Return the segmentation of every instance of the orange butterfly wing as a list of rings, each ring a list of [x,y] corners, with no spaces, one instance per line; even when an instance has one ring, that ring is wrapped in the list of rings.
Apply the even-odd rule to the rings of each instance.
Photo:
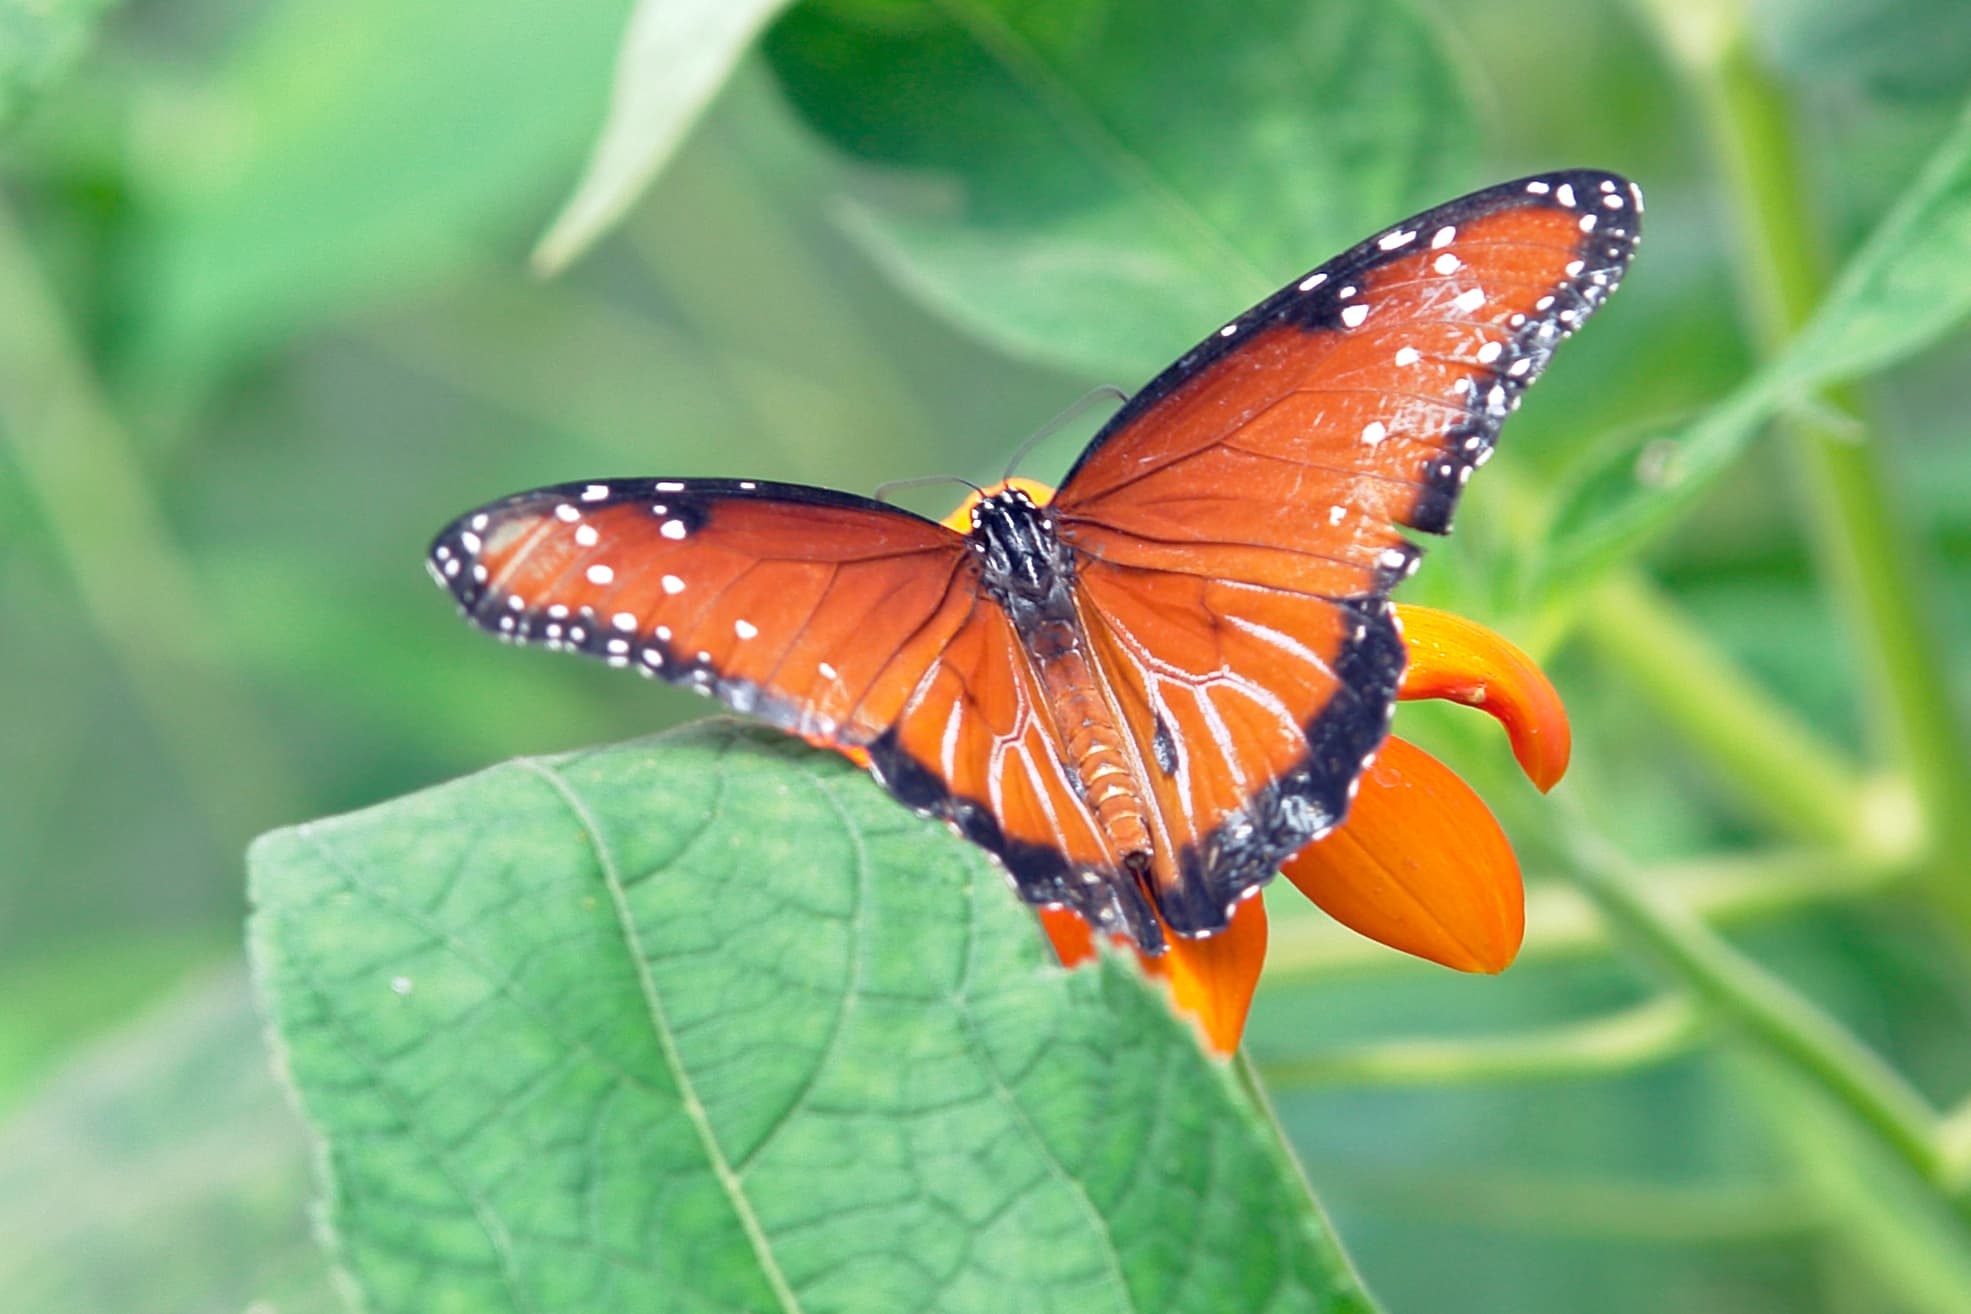
[[[508,640],[582,653],[720,698],[730,706],[816,740],[846,746],[863,746],[889,728],[919,681],[970,614],[974,595],[962,538],[932,522],[863,498],[755,481],[638,479],[560,485],[521,494],[462,516],[436,538],[427,563],[474,623]]]
[[[1132,738],[1163,834],[1150,885],[1171,928],[1194,936],[1224,927],[1233,903],[1271,878],[1280,861],[1340,821],[1357,778],[1385,734],[1404,655],[1386,597],[1414,568],[1419,552],[1401,530],[1445,531],[1468,474],[1489,456],[1501,425],[1552,353],[1619,282],[1636,244],[1640,193],[1616,176],[1577,170],[1492,187],[1415,217],[1350,250],[1227,325],[1130,400],[1089,446],[1052,503],[1060,538],[1076,550],[1085,622]]]
[[[805,487],[748,481],[638,479],[562,485],[520,494],[461,517],[437,536],[427,564],[473,622],[505,639],[582,653],[696,690],[815,741],[866,749],[878,778],[904,802],[940,817],[997,855],[1030,903],[1072,906],[1093,924],[1156,945],[1160,937],[1143,892],[1113,863],[1073,780],[1052,722],[1037,702],[1034,676],[1004,615],[980,593],[977,567],[963,537],[937,524],[872,500]]]

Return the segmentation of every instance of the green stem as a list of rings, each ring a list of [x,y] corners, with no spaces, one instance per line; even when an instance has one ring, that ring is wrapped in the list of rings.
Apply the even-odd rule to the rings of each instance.
[[[1936,1114],[1906,1081],[1837,1022],[1659,894],[1620,857],[1593,837],[1585,821],[1576,817],[1573,826],[1577,882],[1615,929],[1635,940],[1648,955],[1715,1013],[1826,1095],[1856,1123],[1929,1182],[1944,1186],[1948,1177]]]
[[[1953,1108],[1945,1117],[1940,1128],[1940,1136],[1947,1175],[1951,1188],[1958,1193],[1971,1192],[1971,1099]]]
[[[1907,877],[1907,868],[1888,861],[1869,861],[1838,854],[1808,851],[1667,865],[1652,872],[1652,883],[1661,897],[1683,909],[1684,915],[1714,926],[1737,926],[1784,917],[1808,908],[1878,894]],[[1272,917],[1265,979],[1273,986],[1325,982],[1339,976],[1359,977],[1442,970],[1420,960],[1397,954],[1309,909],[1302,914],[1288,901]],[[1526,941],[1519,960],[1523,964],[1605,953],[1611,943],[1607,925],[1577,888],[1542,882],[1528,892]]]
[[[1655,591],[1636,576],[1624,574],[1602,584],[1584,601],[1580,625],[1599,657],[1624,675],[1768,822],[1797,841],[1853,851],[1863,846],[1865,813],[1858,803],[1866,794],[1856,770],[1832,754],[1808,728],[1753,683]],[[1888,843],[1869,844],[1870,852],[1891,851]]]
[[[1924,1314],[1971,1314],[1971,1237],[1952,1202],[1902,1160],[1862,1131],[1819,1091],[1798,1080],[1780,1064],[1744,1054],[1736,1067],[1748,1100],[1758,1106],[1767,1132],[1789,1150],[1797,1184],[1791,1194],[1817,1202],[1826,1217],[1822,1233],[1833,1264],[1856,1273],[1855,1288],[1866,1293],[1861,1308],[1889,1307]]]
[[[1857,647],[1882,714],[1870,723],[1885,726],[1891,747],[1908,775],[1925,827],[1927,893],[1948,926],[1971,944],[1971,882],[1965,875],[1971,849],[1971,745],[1955,713],[1942,644],[1925,608],[1928,559],[1897,513],[1878,445],[1852,427],[1797,420],[1787,426],[1805,485],[1808,517],[1820,559],[1847,618],[1845,629]],[[1826,267],[1810,221],[1814,211],[1785,94],[1759,61],[1742,29],[1709,56],[1686,63],[1723,173],[1732,191],[1740,234],[1740,259],[1756,336],[1770,356],[1807,321],[1827,289]],[[1834,391],[1819,399],[1838,410],[1855,410],[1853,397]]]
[[[1701,1033],[1701,1015],[1686,996],[1669,996],[1590,1021],[1521,1034],[1449,1041],[1415,1040],[1385,1042],[1260,1064],[1267,1082],[1274,1087],[1357,1084],[1446,1086],[1579,1077],[1626,1071],[1669,1059],[1688,1050]]]

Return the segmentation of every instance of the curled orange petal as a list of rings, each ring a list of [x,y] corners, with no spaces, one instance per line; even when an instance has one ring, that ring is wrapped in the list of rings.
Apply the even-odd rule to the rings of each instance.
[[[1505,969],[1517,954],[1524,931],[1523,895],[1517,861],[1504,834],[1482,801],[1454,772],[1416,746],[1391,737],[1366,773],[1344,825],[1303,849],[1283,866],[1283,872],[1308,898],[1341,923],[1381,943],[1458,970],[1492,973]]]
[[[1551,789],[1565,773],[1571,750],[1571,734],[1565,709],[1556,690],[1528,655],[1493,630],[1449,612],[1421,606],[1397,605],[1396,610],[1409,658],[1398,695],[1403,699],[1442,698],[1484,710],[1498,719],[1507,731],[1515,757],[1531,781],[1543,792]]]
[[[1194,940],[1169,935],[1167,952],[1156,957],[1136,954],[1145,974],[1168,981],[1176,1008],[1197,1021],[1213,1051],[1226,1056],[1237,1050],[1264,960],[1268,934],[1264,904],[1255,896],[1238,905],[1227,928],[1209,937]],[[1071,968],[1094,957],[1093,936],[1084,920],[1068,909],[1040,909],[1041,923],[1062,963]]]

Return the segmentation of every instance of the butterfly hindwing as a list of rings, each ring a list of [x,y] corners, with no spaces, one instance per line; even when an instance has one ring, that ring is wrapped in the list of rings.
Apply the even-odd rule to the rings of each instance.
[[[1138,753],[1157,837],[1156,858],[1145,877],[1164,921],[1179,935],[1203,935],[1225,927],[1236,902],[1272,878],[1282,858],[1339,824],[1354,793],[1354,782],[1385,738],[1404,653],[1386,600],[1349,601],[1181,572],[1156,572],[1091,560],[1079,573],[1092,643]]]
[[[995,854],[1027,902],[1072,908],[1098,930],[1128,935],[1149,952],[1161,951],[1162,937],[1137,878],[1118,863],[1078,782],[1053,714],[1010,622],[996,605],[982,598],[974,615],[949,643],[943,657],[905,708],[893,729],[868,748],[878,778],[904,802],[948,819],[959,832]]]

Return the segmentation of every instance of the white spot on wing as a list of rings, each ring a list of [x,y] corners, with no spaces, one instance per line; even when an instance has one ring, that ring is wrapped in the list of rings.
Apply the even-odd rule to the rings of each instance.
[[[685,587],[684,581],[676,575],[666,574],[661,578],[661,585],[665,593],[674,595],[683,591]]]
[[[609,487],[604,484],[588,484],[580,495],[582,502],[593,502],[606,499],[609,495]]]
[[[1421,352],[1413,346],[1404,346],[1398,350],[1395,356],[1395,364],[1399,366],[1407,366],[1416,364],[1421,358]]]
[[[595,546],[599,541],[599,533],[593,525],[583,524],[577,527],[574,537],[578,545],[585,547]]]
[[[757,636],[759,632],[757,626],[742,618],[734,621],[733,630],[739,639],[750,639]]]
[[[684,539],[687,535],[688,530],[683,520],[675,519],[666,520],[659,531],[664,538],[676,541]]]
[[[1485,301],[1484,291],[1480,288],[1475,287],[1466,290],[1458,295],[1452,303],[1455,309],[1463,313],[1473,313],[1482,307]]]
[[[1446,251],[1438,256],[1431,267],[1439,274],[1447,276],[1456,272],[1464,265],[1461,259],[1453,253]]]
[[[1344,307],[1340,313],[1341,322],[1348,328],[1355,328],[1360,326],[1367,318],[1369,311],[1368,306],[1358,303]]]
[[[614,575],[613,568],[603,563],[596,563],[589,566],[585,573],[589,582],[596,585],[606,585],[613,581]]]

